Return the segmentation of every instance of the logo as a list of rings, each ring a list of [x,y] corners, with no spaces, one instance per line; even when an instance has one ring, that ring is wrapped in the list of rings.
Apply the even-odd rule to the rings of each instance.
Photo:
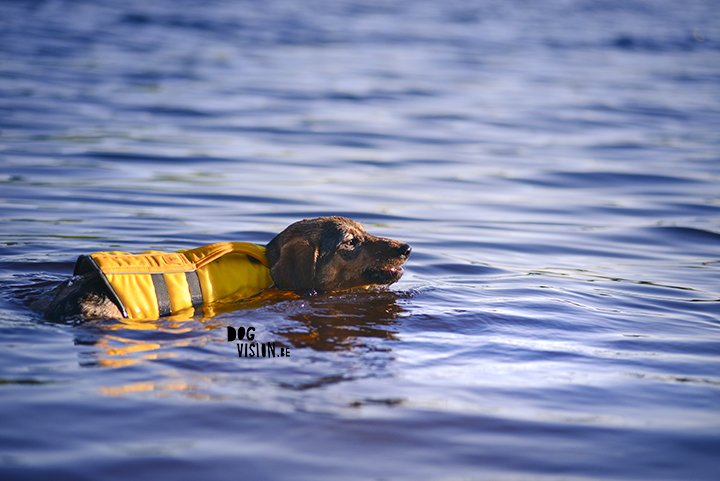
[[[231,326],[227,326],[228,342],[237,341],[238,357],[245,357],[271,358],[280,357],[290,357],[290,349],[282,346],[276,347],[275,342],[269,342],[263,343],[255,342],[255,328],[251,326],[246,328],[241,326],[236,329]]]

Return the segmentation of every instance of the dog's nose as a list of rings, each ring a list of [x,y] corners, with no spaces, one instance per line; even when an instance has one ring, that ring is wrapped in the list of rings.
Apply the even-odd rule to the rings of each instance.
[[[398,248],[397,252],[399,256],[405,258],[409,257],[410,254],[412,250],[411,246],[407,244],[401,244]]]

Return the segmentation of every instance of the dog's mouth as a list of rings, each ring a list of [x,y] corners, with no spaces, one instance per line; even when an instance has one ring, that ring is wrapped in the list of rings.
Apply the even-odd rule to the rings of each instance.
[[[387,285],[398,281],[402,277],[404,270],[402,266],[391,266],[393,267],[379,268],[369,268],[365,270],[365,277],[374,284]]]

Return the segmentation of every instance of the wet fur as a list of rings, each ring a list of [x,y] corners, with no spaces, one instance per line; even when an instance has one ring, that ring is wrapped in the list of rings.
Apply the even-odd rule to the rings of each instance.
[[[411,249],[409,245],[395,240],[377,237],[367,233],[360,224],[344,217],[322,217],[298,222],[288,227],[268,244],[266,254],[270,267],[270,272],[277,288],[297,292],[302,294],[349,289],[362,286],[391,284],[399,280],[403,272],[402,266],[410,255]]]
[[[360,224],[343,217],[322,217],[295,222],[275,237],[267,246],[266,254],[270,269],[270,273],[277,289],[295,292],[302,295],[376,285],[387,285],[398,281],[403,273],[402,266],[410,256],[411,246],[401,242],[368,234]],[[122,318],[120,310],[107,295],[106,287],[98,274],[90,273],[68,279],[55,288],[46,292],[31,303],[31,308],[44,314],[52,320],[73,317],[98,318]]]

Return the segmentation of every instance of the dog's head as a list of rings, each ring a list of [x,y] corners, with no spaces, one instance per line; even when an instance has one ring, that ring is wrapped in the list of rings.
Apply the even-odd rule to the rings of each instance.
[[[360,224],[343,217],[321,217],[295,222],[275,237],[267,246],[266,254],[272,279],[278,289],[306,293],[341,290],[372,285],[387,285],[398,281],[404,272],[402,266],[410,256],[411,246],[395,240],[373,236],[367,233]]]

